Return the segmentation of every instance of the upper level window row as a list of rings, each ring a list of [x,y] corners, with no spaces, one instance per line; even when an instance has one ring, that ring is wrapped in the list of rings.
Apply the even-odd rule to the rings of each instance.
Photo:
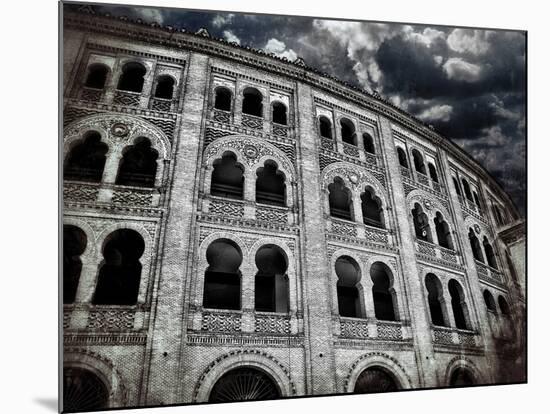
[[[423,152],[417,148],[412,148],[409,154],[405,148],[406,144],[396,145],[397,157],[403,175],[409,179],[412,175],[421,184],[431,187],[435,190],[441,192],[443,187],[440,183],[441,182],[437,167],[436,166],[436,160],[431,156],[423,154]],[[411,164],[414,171],[414,175],[411,171]]]
[[[264,118],[264,106],[266,99],[258,89],[251,87],[246,87],[242,92],[240,109],[242,114],[249,115],[260,118]],[[222,86],[217,86],[214,91],[213,105],[216,110],[232,112],[234,108],[234,98],[233,93],[228,87]],[[271,121],[276,124],[288,126],[288,108],[283,102],[277,101],[273,101],[270,106]]]
[[[482,207],[481,200],[479,195],[479,191],[470,182],[467,178],[463,177],[459,177],[459,175],[453,171],[452,174],[453,185],[455,189],[456,194],[458,195],[461,202],[464,202],[464,197],[467,201],[468,207],[479,212],[479,214],[482,214]]]
[[[334,140],[334,135],[336,135],[337,140],[341,139],[342,143],[362,149],[367,153],[372,155],[376,154],[375,143],[372,133],[367,132],[359,133],[357,132],[355,124],[352,120],[346,117],[340,118],[337,127],[336,134],[333,134],[333,126],[331,120],[325,115],[318,116],[318,133],[323,138]]]

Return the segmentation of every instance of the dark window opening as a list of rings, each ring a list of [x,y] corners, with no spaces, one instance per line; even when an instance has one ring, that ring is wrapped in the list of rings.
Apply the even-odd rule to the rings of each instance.
[[[282,250],[278,246],[272,245],[264,245],[256,252],[255,260],[258,271],[255,277],[255,308],[257,311],[286,313],[289,309],[288,291],[287,262],[286,256]]]
[[[465,197],[470,201],[474,201],[469,183],[464,179],[462,179],[462,182],[464,190]]]
[[[332,139],[332,126],[330,120],[324,116],[319,117],[319,127],[320,135],[323,137],[327,138]]]
[[[215,92],[215,97],[214,108],[220,110],[227,111],[231,111],[231,103],[232,95],[230,90],[224,87],[218,87]]]
[[[108,147],[106,143],[101,142],[101,135],[93,130],[85,135],[83,140],[79,140],[70,150],[66,159],[64,167],[64,180],[95,182],[101,182],[106,159],[106,155],[108,151]]]
[[[158,151],[151,147],[151,143],[149,139],[142,137],[136,139],[134,145],[127,147],[123,150],[123,156],[119,168],[116,180],[116,184],[140,187],[154,187],[157,168]]]
[[[484,248],[486,259],[487,257],[487,264],[493,268],[498,268],[496,258],[493,247],[492,246],[489,242],[486,236],[484,236],[483,241]]]
[[[458,368],[453,371],[450,381],[450,386],[468,386],[475,385],[475,381],[472,375],[468,370],[462,368]]]
[[[103,382],[96,375],[85,369],[73,367],[67,367],[63,369],[63,408],[64,412],[85,412],[106,409],[109,405],[109,391]]]
[[[287,125],[287,109],[285,105],[279,102],[275,102],[272,106],[272,121],[275,123],[282,125]]]
[[[99,89],[103,89],[105,86],[106,80],[109,72],[109,68],[102,64],[93,64],[89,67],[88,74],[86,79],[85,86],[89,88]]]
[[[174,85],[175,83],[173,78],[167,75],[163,75],[158,78],[155,93],[155,98],[169,99],[173,99]]]
[[[483,292],[483,296],[485,304],[488,310],[492,312],[496,313],[497,309],[496,308],[496,304],[493,296],[487,289]]]
[[[416,238],[420,240],[426,241],[431,243],[433,241],[428,217],[423,211],[422,207],[416,202],[414,208],[412,211],[413,221],[415,232]]]
[[[333,182],[328,186],[329,192],[329,197],[330,215],[334,217],[343,219],[348,220],[352,220],[351,207],[351,193],[345,186],[344,182],[338,177],[336,177]]]
[[[144,241],[140,234],[133,230],[127,229],[119,229],[110,234],[107,238],[103,248],[103,261],[100,267],[97,284],[93,300],[93,304],[104,305],[133,305],[137,303],[142,267],[139,259],[143,254],[145,247]]]
[[[493,213],[497,224],[501,226],[505,224],[504,219],[503,221],[503,216],[499,207],[498,206],[493,204],[492,207]]]
[[[506,260],[513,280],[517,282],[518,280],[518,275],[514,264],[510,255],[508,251],[506,251]]]
[[[479,197],[476,191],[473,192],[474,201],[479,211],[481,211],[481,205]]]
[[[391,279],[392,273],[388,266],[381,262],[375,262],[370,269],[370,273],[373,284],[372,290],[375,313],[375,317],[379,320],[393,321],[397,321],[393,295],[391,291]]]
[[[428,163],[428,167],[429,173],[431,180],[437,183],[439,182],[437,172],[435,167],[432,163]]]
[[[118,90],[134,92],[142,92],[146,71],[145,67],[141,64],[136,62],[131,62],[125,64],[122,69],[122,73],[119,80],[117,88]]]
[[[398,147],[397,150],[398,157],[399,163],[402,167],[407,168],[408,168],[408,166],[407,157],[405,152],[402,148]]]
[[[499,295],[498,300],[499,307],[501,314],[507,317],[508,316],[510,316],[510,308],[507,302],[503,296],[501,295]]]
[[[397,391],[399,388],[394,378],[383,369],[375,366],[376,367],[370,367],[366,369],[359,375],[354,388],[354,393],[377,393]]]
[[[475,259],[483,263],[485,263],[485,261],[483,257],[483,254],[481,249],[479,240],[475,234],[473,229],[471,228],[470,227],[469,234],[469,238],[472,251]]]
[[[74,303],[81,273],[82,268],[81,255],[85,251],[87,243],[87,238],[85,233],[79,228],[73,225],[63,225],[63,303],[66,304]]]
[[[231,241],[223,239],[219,239],[211,243],[207,249],[206,253],[207,261],[209,265],[205,273],[203,304],[205,308],[237,310],[241,309],[241,273],[239,269],[242,262],[242,255],[240,249]]]
[[[237,162],[236,156],[230,152],[226,152],[221,159],[216,160],[213,165],[214,167],[211,180],[211,194],[215,196],[237,199],[243,199],[244,183],[244,170]]]
[[[223,375],[215,384],[210,393],[209,402],[228,402],[233,401],[266,400],[276,399],[280,397],[280,393],[275,383],[268,375],[261,371],[250,367],[243,367],[234,369]]]
[[[375,227],[382,228],[384,227],[383,212],[382,205],[380,199],[373,194],[374,193],[372,189],[367,189],[361,196],[361,203],[363,216],[363,220],[364,224]]]
[[[451,298],[451,304],[453,312],[455,324],[456,328],[461,329],[469,329],[466,317],[466,313],[465,311],[466,305],[463,290],[459,283],[455,280],[451,279],[448,285],[449,291]]]
[[[341,130],[342,141],[345,143],[356,146],[357,145],[356,140],[355,127],[353,123],[349,119],[345,118],[344,118],[340,120]]]
[[[428,293],[428,300],[429,308],[432,324],[435,326],[447,326],[443,312],[444,302],[441,283],[440,280],[433,274],[431,273],[426,275],[425,281],[425,285]]]
[[[437,212],[435,219],[434,217],[435,228],[439,245],[445,248],[453,250],[453,246],[451,232],[447,223],[443,218],[440,212]]]
[[[335,267],[335,271],[338,278],[337,287],[338,307],[340,316],[347,317],[364,318],[365,316],[360,290],[360,270],[359,266],[355,260],[348,256],[341,256],[336,260]]]
[[[414,149],[412,151],[414,166],[415,166],[415,170],[420,173],[426,175],[426,170],[424,160],[422,155],[418,150]]]
[[[263,117],[263,103],[262,105],[263,98],[261,94],[257,89],[251,88],[246,88],[243,93],[242,113],[259,117]]]
[[[257,177],[256,184],[256,202],[266,204],[282,206],[285,206],[285,197],[286,191],[285,178],[282,172],[278,169],[276,164],[271,161],[266,161],[263,167],[259,168],[256,173]]]
[[[363,137],[364,148],[366,152],[371,154],[375,154],[375,149],[373,137],[369,134],[364,132]]]
[[[453,178],[452,177],[455,190],[456,193],[460,198],[462,195],[459,184],[456,178],[454,176]]]

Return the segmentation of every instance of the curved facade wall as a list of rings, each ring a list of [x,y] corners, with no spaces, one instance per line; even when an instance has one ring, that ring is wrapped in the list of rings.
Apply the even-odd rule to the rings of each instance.
[[[305,66],[302,61],[289,62],[210,38],[205,30],[194,34],[90,14],[66,13],[64,20],[64,124],[63,137],[65,168],[76,147],[85,141],[105,155],[99,181],[73,176],[64,179],[64,226],[76,226],[86,236],[83,249],[71,253],[76,276],[74,299],[65,301],[63,313],[65,367],[90,367],[112,392],[108,406],[156,405],[207,401],[214,385],[229,370],[247,366],[270,376],[280,397],[354,392],[364,371],[374,367],[390,376],[397,389],[449,386],[462,370],[472,383],[500,383],[524,381],[524,226],[509,198],[482,168],[448,140],[380,98],[363,93]],[[99,299],[98,285],[108,278],[108,266],[118,270],[136,293],[127,303]],[[262,248],[267,246],[283,264],[266,289],[273,299],[261,299]],[[142,164],[131,153],[152,154],[147,177],[138,171],[123,185],[121,170]],[[130,91],[120,79],[135,66],[143,69],[139,91]],[[101,65],[105,84],[89,82],[90,73]],[[263,188],[259,176],[272,169],[278,181],[268,180]],[[171,94],[159,93],[159,84],[170,78]],[[140,255],[125,250],[130,239],[140,246]],[[222,163],[232,164],[231,173],[219,173]],[[227,95],[223,104],[215,97],[222,87]],[[244,102],[253,90],[253,112]],[[226,249],[214,255],[216,243]],[[218,291],[233,292],[219,299]]]

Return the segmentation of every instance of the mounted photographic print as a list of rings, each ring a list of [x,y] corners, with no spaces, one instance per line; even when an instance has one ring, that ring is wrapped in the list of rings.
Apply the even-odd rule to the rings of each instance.
[[[526,382],[526,32],[505,30],[145,7],[64,2],[62,8],[61,71],[63,173],[62,350],[61,400],[63,412],[82,412],[113,408],[146,407],[515,383]]]

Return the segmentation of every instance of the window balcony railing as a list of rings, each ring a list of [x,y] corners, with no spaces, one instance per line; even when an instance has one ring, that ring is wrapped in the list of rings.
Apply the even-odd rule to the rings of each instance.
[[[270,223],[274,223],[284,225],[289,224],[289,211],[290,211],[288,207],[269,205],[264,205],[256,204],[255,214],[256,220]]]
[[[335,149],[335,144],[334,140],[329,138],[323,137],[321,137],[320,140],[322,149],[326,149],[332,151],[336,150]]]
[[[211,117],[213,121],[227,124],[231,123],[231,113],[232,112],[219,109],[214,109],[213,108]]]
[[[502,284],[502,273],[497,269],[493,268],[482,262],[476,259],[475,260],[476,268],[479,278],[487,282],[493,283]]]
[[[359,339],[373,339],[395,341],[402,341],[406,339],[406,335],[403,332],[403,323],[399,321],[384,321],[373,318],[356,318],[339,316],[340,334],[340,338]]]
[[[140,330],[145,328],[145,317],[149,310],[143,305],[95,305],[87,303],[88,304],[65,304],[63,307],[63,329],[72,330],[76,329],[80,331],[95,332],[113,332],[115,331],[124,332]]]
[[[103,96],[104,90],[105,89],[99,89],[87,87],[82,87],[80,94],[80,99],[87,101],[96,102],[100,102]]]
[[[240,200],[230,199],[219,197],[211,195],[208,200],[208,203],[206,211],[210,214],[232,218],[244,218],[244,207],[245,203],[244,200]]]
[[[241,122],[242,126],[252,129],[257,129],[262,130],[263,128],[264,119],[261,117],[243,113]]]
[[[208,309],[202,312],[202,321],[201,330],[206,331],[213,332],[234,333],[241,332],[241,326],[242,312],[238,311]]]
[[[410,169],[406,167],[400,166],[400,171],[402,176],[408,179],[411,179],[411,176]]]
[[[430,260],[441,261],[450,265],[455,266],[459,264],[459,259],[456,251],[416,238],[416,249],[417,253],[421,254],[423,258]]]
[[[113,100],[113,103],[120,105],[131,106],[140,106],[141,92],[135,92],[116,90]]]
[[[261,312],[255,311],[255,321],[254,328],[255,332],[259,333],[280,334],[291,334],[291,326],[290,317],[287,313],[283,313]]]
[[[273,122],[272,125],[272,131],[273,135],[281,136],[284,137],[288,137],[290,134],[291,127],[287,125],[279,124]]]
[[[159,194],[157,188],[151,188],[102,183],[92,183],[77,181],[71,181],[65,180],[63,186],[63,198],[64,202],[93,203],[99,202],[116,205],[121,205],[145,207],[153,207],[158,205],[159,199]]]
[[[173,101],[172,99],[168,99],[162,98],[154,97],[150,99],[150,109],[157,111],[164,112],[170,112],[172,109],[172,105]]]
[[[462,347],[467,347],[471,348],[480,346],[480,341],[478,333],[472,330],[468,330],[448,327],[432,326],[432,339],[434,344],[443,346]]]
[[[359,150],[357,147],[357,146],[342,142],[343,146],[343,150],[344,154],[352,157],[359,158]]]
[[[421,184],[426,186],[429,187],[429,181],[428,177],[424,174],[420,172],[417,171],[417,181]]]

